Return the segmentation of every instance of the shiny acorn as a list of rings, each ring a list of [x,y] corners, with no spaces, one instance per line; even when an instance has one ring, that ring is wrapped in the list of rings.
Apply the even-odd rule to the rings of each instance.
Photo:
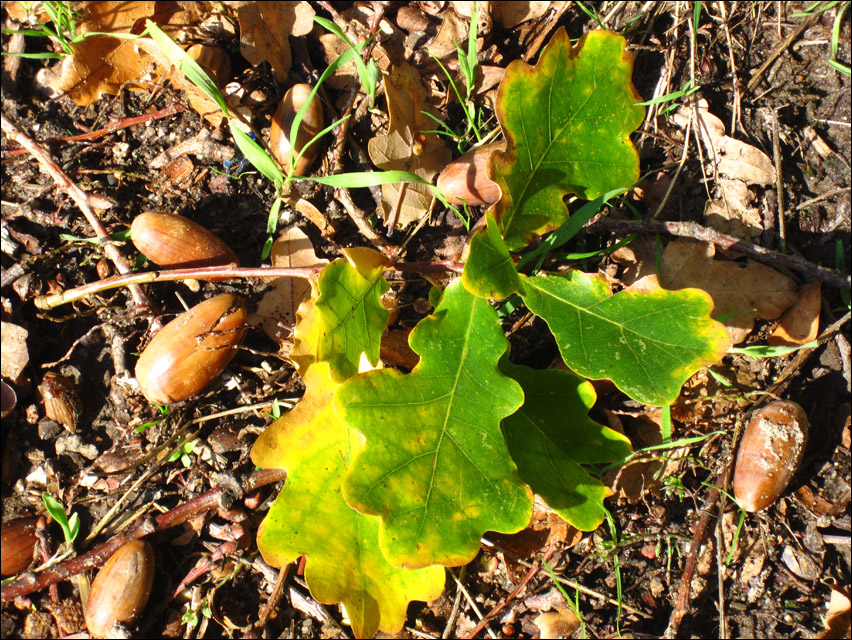
[[[296,84],[287,91],[274,114],[271,125],[269,146],[274,156],[288,173],[290,168],[290,151],[291,147],[289,137],[292,124],[298,112],[309,98],[312,87],[306,84]],[[299,127],[294,150],[295,156],[316,135],[324,128],[324,118],[322,105],[316,94],[310,104]],[[305,175],[317,156],[319,145],[314,142],[296,164],[294,175]]]
[[[142,540],[134,540],[121,547],[109,558],[92,583],[85,611],[86,624],[91,635],[98,638],[119,637],[113,627],[117,624],[132,624],[145,608],[151,592],[154,576],[154,553],[150,544]]]
[[[774,503],[786,489],[792,477],[796,472],[804,454],[809,426],[807,415],[801,406],[791,401],[775,401],[762,408],[755,413],[747,426],[738,450],[733,480],[734,495],[742,508],[749,512],[757,512]]]
[[[39,389],[42,395],[45,407],[45,413],[48,418],[63,425],[71,433],[75,433],[78,420],[82,412],[82,404],[75,388],[74,382],[65,376],[52,372],[47,372],[44,376]]]
[[[180,215],[158,212],[147,212],[136,216],[131,226],[130,233],[131,240],[136,248],[151,261],[158,265],[168,268],[193,268],[219,266],[233,264],[238,266],[238,259],[227,244],[202,226]]]
[[[37,542],[36,531],[37,517],[27,517],[13,520],[2,524],[0,535],[0,575],[5,577],[15,575],[26,569],[33,560],[33,552]]]
[[[450,203],[459,205],[466,202],[469,206],[490,205],[498,201],[501,194],[500,189],[497,184],[487,177],[487,164],[492,154],[496,151],[505,149],[505,142],[494,142],[470,151],[448,164],[438,176],[437,187],[447,198]]]
[[[153,402],[166,405],[181,401],[199,392],[220,374],[235,355],[245,333],[247,313],[243,300],[232,294],[223,294],[198,304],[171,321],[152,339],[140,357],[135,370],[137,380],[145,397]]]

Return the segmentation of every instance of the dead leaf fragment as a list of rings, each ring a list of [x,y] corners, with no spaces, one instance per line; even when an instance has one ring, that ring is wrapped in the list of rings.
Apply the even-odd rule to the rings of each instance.
[[[404,64],[393,68],[391,74],[384,74],[384,85],[388,103],[389,129],[387,134],[377,136],[369,141],[368,150],[372,162],[382,170],[399,170],[411,172],[430,182],[450,161],[452,154],[438,134],[425,132],[435,128],[435,122],[421,112],[425,111],[434,112],[427,104],[428,94],[416,69],[410,65]],[[432,192],[427,185],[408,183],[400,205],[397,226],[402,228],[419,219],[431,210],[433,199]],[[386,222],[397,205],[401,187],[398,183],[382,186],[382,206]]]
[[[29,357],[27,343],[28,331],[22,327],[9,322],[3,321],[0,330],[2,337],[2,358],[0,358],[0,374],[4,377],[17,384],[21,379],[24,371],[29,361]]]
[[[580,625],[580,620],[569,607],[561,607],[551,611],[539,614],[534,621],[541,631],[541,638],[566,638],[570,637],[572,633],[578,629]]]
[[[799,300],[784,313],[778,326],[768,338],[768,344],[772,346],[798,346],[814,340],[818,336],[821,301],[821,287],[819,282],[803,284],[799,289]]]
[[[258,2],[248,1],[229,3],[237,8],[237,17],[240,27],[240,52],[254,67],[268,60],[278,82],[285,84],[292,61],[288,35],[303,36],[312,31],[315,12],[307,2]]]
[[[528,2],[521,2],[501,0],[490,3],[492,14],[495,21],[505,28],[511,29],[523,22],[542,17],[550,8],[552,2],[536,0]]]
[[[713,317],[727,316],[732,313],[737,314],[724,319],[724,323],[728,329],[732,344],[739,344],[751,332],[755,319],[776,319],[798,299],[795,283],[789,278],[765,265],[750,261],[743,263],[730,261],[714,260],[715,248],[713,244],[681,240],[676,240],[669,243],[663,251],[660,282],[665,289],[674,290],[692,287],[704,290],[710,295],[714,303]]]
[[[702,99],[697,104],[697,122],[693,121],[706,152],[707,169],[708,175],[716,175],[716,198],[706,204],[705,214],[708,224],[722,232],[741,237],[755,237],[763,231],[762,217],[759,211],[750,204],[755,200],[747,185],[770,185],[776,181],[776,171],[773,163],[767,154],[753,146],[725,134],[725,126],[719,118],[709,112],[707,101]],[[694,114],[692,106],[683,106],[672,119],[684,129]]]
[[[283,278],[275,278],[272,283],[275,288],[264,295],[253,318],[249,321],[259,322],[265,333],[279,345],[289,342],[297,308],[304,298],[309,297],[311,286],[308,280],[301,278]],[[325,265],[328,260],[317,257],[310,239],[299,227],[291,227],[283,232],[273,244],[270,256],[273,267],[309,267]]]
[[[850,627],[852,627],[852,613],[850,605],[850,589],[847,587],[844,588],[832,587],[825,623],[825,629],[815,637],[822,639],[838,639],[850,637]]]

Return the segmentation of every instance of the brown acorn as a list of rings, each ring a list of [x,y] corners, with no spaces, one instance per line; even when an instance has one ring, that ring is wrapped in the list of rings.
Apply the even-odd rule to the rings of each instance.
[[[130,624],[134,622],[146,605],[150,595],[154,576],[154,553],[150,544],[142,540],[134,540],[121,547],[109,558],[92,583],[85,611],[85,620],[91,636],[99,638],[116,637],[117,630],[113,630],[114,624]]]
[[[224,87],[230,79],[231,75],[231,60],[224,48],[217,45],[203,44],[196,44],[191,46],[187,50],[187,54],[195,60],[216,83],[220,88]]]
[[[169,268],[193,268],[219,266],[239,263],[235,255],[228,245],[202,226],[180,215],[158,212],[147,212],[136,216],[131,226],[130,234],[133,244],[140,252],[157,265]]]
[[[493,142],[470,151],[448,164],[440,174],[437,183],[437,187],[445,196],[451,204],[462,204],[466,202],[469,206],[488,205],[493,204],[499,200],[501,192],[497,184],[487,177],[487,163],[492,154],[496,151],[505,149],[505,142]]]
[[[221,373],[237,352],[237,347],[245,334],[247,313],[242,299],[232,294],[223,294],[198,304],[168,323],[150,342],[140,357],[135,370],[137,380],[146,398],[158,404],[170,404],[181,401],[200,391]]]
[[[45,406],[45,413],[48,418],[65,426],[70,433],[75,433],[78,420],[82,410],[82,404],[75,388],[74,382],[65,376],[52,372],[46,372],[39,387]]]
[[[308,99],[313,87],[306,84],[296,84],[286,92],[273,117],[270,130],[270,149],[275,157],[288,173],[290,168],[290,130],[296,115]],[[295,156],[316,135],[324,128],[324,118],[322,105],[318,97],[315,95],[299,127],[294,150]],[[319,145],[314,142],[296,164],[294,175],[304,175],[317,156]]]
[[[734,494],[741,507],[748,512],[759,511],[773,503],[786,489],[792,477],[796,472],[804,454],[809,426],[807,415],[801,406],[791,401],[775,401],[762,408],[755,413],[747,426],[738,451],[733,481]]]
[[[0,535],[0,575],[5,576],[15,575],[26,569],[33,560],[33,552],[37,542],[36,529],[37,517],[28,517],[13,520],[2,524],[2,531]]]

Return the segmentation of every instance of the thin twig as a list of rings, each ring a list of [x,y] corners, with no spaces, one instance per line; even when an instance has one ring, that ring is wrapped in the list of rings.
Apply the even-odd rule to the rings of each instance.
[[[37,159],[44,170],[49,173],[59,187],[67,192],[77,205],[95,232],[98,240],[104,247],[105,254],[113,263],[120,274],[131,274],[131,268],[118,248],[113,242],[91,206],[88,195],[79,188],[56,163],[47,152],[15,124],[2,115],[2,129],[10,139],[18,143],[28,151]],[[128,286],[136,305],[145,308],[151,307],[148,297],[138,284],[133,284]]]
[[[773,154],[776,173],[776,188],[778,228],[780,242],[779,245],[781,251],[786,253],[787,249],[784,199],[783,178],[781,158],[779,129],[777,111],[773,109],[772,114],[773,142]]]
[[[839,288],[851,289],[852,285],[852,277],[812,263],[797,256],[780,253],[747,242],[738,238],[721,233],[713,229],[689,222],[638,220],[618,220],[603,218],[586,228],[587,232],[592,233],[605,229],[627,233],[661,233],[713,243],[723,249],[740,251],[760,261],[786,267]]]
[[[185,110],[185,107],[181,104],[177,103],[171,106],[149,114],[125,118],[96,131],[89,132],[73,136],[49,139],[50,142],[75,142],[96,140],[117,131],[148,122],[169,117]],[[4,153],[8,157],[12,157],[25,154],[28,149],[13,149]]]
[[[693,530],[694,537],[685,563],[675,608],[670,617],[669,624],[663,635],[664,638],[677,638],[680,625],[683,619],[688,613],[691,593],[692,579],[698,560],[700,550],[706,538],[710,522],[713,517],[713,507],[720,495],[720,490],[715,487],[710,489],[701,511],[701,515]],[[722,481],[721,477],[717,479],[717,484]]]
[[[480,619],[480,623],[484,621],[484,628],[490,637],[496,640],[497,636],[490,627],[487,620],[485,620],[479,608],[461,581],[456,575],[451,573],[452,578],[475,614]]]
[[[776,47],[750,79],[745,90],[747,92],[751,91],[755,88],[762,76],[774,62],[804,31],[815,23],[819,18],[819,14],[813,14],[807,18]]]
[[[72,302],[103,291],[135,284],[192,279],[201,280],[214,280],[248,278],[267,278],[296,277],[310,279],[319,274],[323,267],[304,267],[248,268],[228,266],[146,272],[112,277],[87,284],[55,294],[38,296],[33,301],[38,308],[47,310],[66,303]],[[402,272],[417,272],[462,271],[465,265],[449,261],[437,261],[430,263],[400,263],[389,266],[390,269]]]
[[[555,552],[555,548],[547,548],[547,550],[544,555],[533,567],[529,569],[522,581],[513,589],[511,593],[507,596],[484,617],[477,626],[466,634],[465,638],[470,639],[475,637],[487,625],[488,621],[500,613],[529,583],[538,573],[541,569],[542,563],[548,561]]]

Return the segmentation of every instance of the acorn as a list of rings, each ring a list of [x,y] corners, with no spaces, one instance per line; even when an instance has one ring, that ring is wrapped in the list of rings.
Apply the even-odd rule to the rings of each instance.
[[[296,84],[286,92],[273,117],[270,130],[270,149],[287,173],[290,169],[290,130],[296,115],[308,99],[313,87],[306,84]],[[324,128],[323,110],[319,98],[315,95],[310,104],[299,127],[294,150],[295,156],[316,135]],[[313,143],[296,164],[294,175],[305,175],[312,163],[316,159],[319,147],[317,143]]]
[[[230,58],[224,48],[217,45],[203,44],[196,44],[189,47],[186,52],[191,57],[201,66],[216,83],[220,88],[224,87],[230,79],[231,75],[231,63]]]
[[[198,304],[168,323],[151,341],[141,355],[135,369],[137,380],[145,397],[156,403],[166,405],[181,401],[199,392],[220,374],[235,355],[245,333],[247,313],[242,299],[232,294],[223,294]]]
[[[33,552],[37,542],[36,529],[37,517],[27,517],[13,520],[2,524],[2,531],[0,535],[0,575],[5,576],[16,575],[27,568],[33,560]]]
[[[233,264],[238,266],[239,262],[236,256],[227,244],[202,226],[180,215],[160,212],[146,212],[135,217],[130,230],[130,237],[135,247],[155,264],[168,268],[194,268],[218,266]]]
[[[489,205],[493,204],[500,199],[501,191],[497,184],[487,177],[487,165],[490,157],[496,151],[505,149],[505,142],[494,142],[469,151],[446,166],[437,179],[437,187],[445,196],[451,204],[462,204],[466,202],[468,206]]]
[[[748,424],[739,447],[733,479],[734,494],[741,507],[747,512],[757,512],[772,504],[786,489],[792,477],[796,472],[804,454],[809,426],[807,415],[801,406],[791,401],[775,401],[757,411]]]
[[[70,433],[75,433],[78,420],[82,412],[82,404],[75,388],[74,382],[65,376],[52,372],[46,372],[39,387],[45,406],[45,413],[48,418],[65,426]]]
[[[150,596],[154,575],[154,553],[150,544],[142,540],[134,540],[119,548],[109,559],[97,575],[92,584],[85,610],[85,619],[90,634],[96,638],[120,637],[120,629],[112,629],[116,623],[124,625],[132,624],[143,610]]]

